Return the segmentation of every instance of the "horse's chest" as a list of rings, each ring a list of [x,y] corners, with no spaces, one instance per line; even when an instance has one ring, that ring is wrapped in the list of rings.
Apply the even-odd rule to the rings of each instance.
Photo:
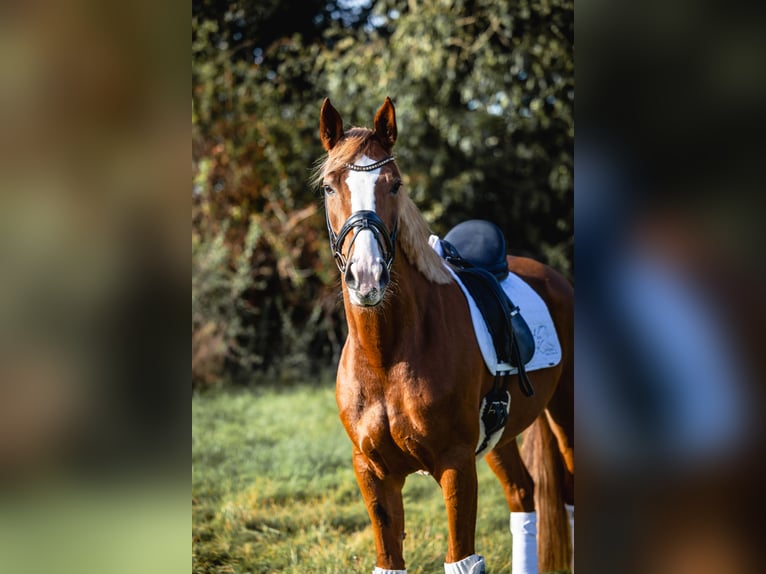
[[[357,397],[357,400],[345,408],[341,404],[341,416],[351,439],[357,448],[367,459],[379,474],[406,473],[423,468],[425,464],[421,450],[422,439],[420,435],[418,418],[409,413],[399,405],[386,401],[384,397]]]

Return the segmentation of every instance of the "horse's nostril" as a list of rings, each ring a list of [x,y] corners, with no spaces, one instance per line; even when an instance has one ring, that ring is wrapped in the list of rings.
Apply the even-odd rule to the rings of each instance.
[[[386,267],[385,262],[382,258],[378,257],[375,261],[376,264],[374,268],[374,276],[376,281],[380,281],[384,280],[385,275],[387,271]]]
[[[387,286],[390,280],[390,276],[388,268],[383,262],[382,265],[379,279],[379,283],[381,287]]]
[[[347,286],[351,288],[356,289],[358,285],[357,279],[352,271],[352,267],[354,262],[352,259],[348,264],[345,271],[344,278]]]

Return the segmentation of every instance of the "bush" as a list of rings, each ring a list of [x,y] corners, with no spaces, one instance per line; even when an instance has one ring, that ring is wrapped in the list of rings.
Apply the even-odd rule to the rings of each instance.
[[[249,225],[241,252],[233,257],[226,239],[229,225],[224,224],[217,229],[210,229],[192,234],[192,387],[197,388],[220,384],[223,379],[224,369],[233,366],[238,372],[249,373],[263,360],[245,344],[254,338],[254,329],[247,319],[255,313],[244,297],[245,293],[254,286],[251,268],[251,261],[256,244],[261,234],[260,226],[253,220]]]
[[[251,382],[255,374],[291,378],[335,366],[346,334],[338,274],[329,251],[321,200],[308,183],[312,164],[323,155],[317,132],[321,99],[329,95],[348,125],[370,125],[375,111],[387,95],[394,99],[401,131],[396,150],[408,192],[440,236],[468,217],[491,219],[505,231],[510,252],[540,259],[572,277],[573,224],[574,42],[572,1],[444,0],[410,3],[376,0],[356,11],[342,3],[311,1],[289,11],[296,18],[284,20],[280,3],[233,0],[222,9],[213,2],[194,2],[192,23],[193,377],[196,385],[220,384],[221,378]]]

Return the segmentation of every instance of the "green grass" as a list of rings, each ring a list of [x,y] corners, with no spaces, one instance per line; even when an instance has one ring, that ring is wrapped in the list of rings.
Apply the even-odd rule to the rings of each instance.
[[[332,385],[205,393],[193,397],[192,489],[193,501],[193,573],[249,573],[330,574],[371,572],[375,564],[374,544],[368,518],[351,468],[351,444],[339,420]],[[447,546],[446,518],[440,489],[432,478],[415,475],[408,478],[404,491],[406,522],[405,558],[410,574],[442,572]],[[476,551],[485,556],[488,574],[510,571],[510,549],[509,516],[499,484],[484,462],[478,462],[479,498]]]

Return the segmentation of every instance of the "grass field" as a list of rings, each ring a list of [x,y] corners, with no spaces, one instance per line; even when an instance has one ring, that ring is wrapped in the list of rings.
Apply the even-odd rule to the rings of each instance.
[[[193,528],[193,573],[243,573],[338,574],[371,572],[375,564],[373,535],[351,466],[351,446],[338,417],[333,385],[212,392],[193,396],[192,490]],[[409,574],[442,573],[447,539],[446,520],[440,488],[431,477],[415,475],[408,478],[404,491],[406,522],[405,558]],[[479,485],[477,552],[485,556],[488,574],[510,572],[510,549],[509,516],[499,484],[483,461],[478,463]]]

